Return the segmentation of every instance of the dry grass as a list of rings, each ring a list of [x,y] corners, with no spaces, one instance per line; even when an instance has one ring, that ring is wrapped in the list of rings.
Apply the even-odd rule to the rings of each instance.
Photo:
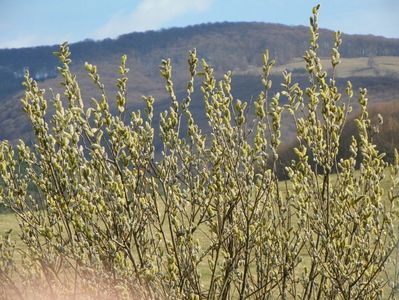
[[[394,77],[399,77],[399,57],[395,56],[380,56],[371,58],[364,57],[354,58],[342,58],[341,63],[336,71],[336,75],[341,78],[358,77],[381,77],[385,76]],[[292,59],[288,64],[276,65],[272,70],[272,74],[279,75],[285,70],[288,70],[294,73],[306,73],[305,68],[305,63],[302,57]],[[236,70],[234,74],[249,74],[256,75],[261,72],[261,68],[252,67],[252,68],[244,70]],[[332,68],[330,58],[322,58],[321,60],[322,64],[327,70]]]

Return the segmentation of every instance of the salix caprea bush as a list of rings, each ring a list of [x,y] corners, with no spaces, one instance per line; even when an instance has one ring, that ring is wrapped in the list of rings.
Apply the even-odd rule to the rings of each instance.
[[[170,108],[161,114],[159,124],[153,122],[155,99],[150,96],[143,97],[146,107],[144,111],[127,112],[127,78],[126,56],[122,56],[114,106],[110,103],[96,66],[86,63],[86,70],[101,95],[89,104],[82,96],[75,76],[70,71],[71,60],[68,45],[64,43],[56,54],[60,58],[63,94],[52,94],[50,98],[26,72],[24,83],[26,91],[22,101],[23,110],[29,118],[35,134],[34,145],[28,145],[21,141],[15,148],[4,140],[0,145],[1,200],[16,214],[20,227],[20,258],[13,258],[13,244],[6,237],[0,244],[0,284],[6,296],[23,298],[25,286],[36,286],[32,293],[40,294],[43,289],[52,298],[68,295],[78,297],[82,291],[98,298],[245,299],[370,299],[394,296],[396,283],[387,277],[389,260],[397,247],[397,209],[398,157],[393,165],[386,163],[369,138],[371,126],[367,111],[367,91],[361,88],[358,99],[360,113],[357,122],[359,138],[354,138],[343,159],[337,158],[342,133],[354,95],[350,81],[342,95],[336,85],[335,70],[339,63],[340,32],[336,33],[331,57],[332,73],[327,75],[318,58],[318,7],[314,7],[310,25],[311,41],[304,56],[310,84],[304,88],[293,82],[290,72],[283,72],[284,81],[279,92],[271,95],[269,74],[274,63],[266,51],[263,55],[262,83],[264,88],[252,103],[235,99],[231,91],[231,71],[218,80],[205,60],[199,61],[195,50],[190,51],[188,59],[189,78],[184,99],[178,99],[173,85],[171,60],[162,60],[161,71],[170,100]],[[279,165],[280,125],[283,112],[291,115],[297,131],[296,159],[286,169],[289,179],[282,183],[278,178]],[[204,133],[190,111],[191,101],[203,101],[209,134]],[[383,189],[382,181],[387,175],[390,183],[388,191]],[[162,139],[162,149],[154,149],[154,139]],[[200,88],[202,99],[193,98],[194,88]],[[53,107],[53,113],[48,114],[48,105]],[[153,132],[159,126],[159,136]],[[162,153],[155,159],[155,151]]]

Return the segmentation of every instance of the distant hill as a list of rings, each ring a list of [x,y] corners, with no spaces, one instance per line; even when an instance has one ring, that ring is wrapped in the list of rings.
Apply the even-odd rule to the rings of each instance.
[[[304,26],[288,26],[275,24],[257,23],[225,23],[207,24],[140,33],[134,33],[123,35],[116,39],[107,39],[100,41],[85,40],[71,45],[75,64],[80,64],[88,60],[101,61],[107,61],[116,55],[129,54],[144,64],[147,72],[154,71],[162,58],[169,57],[173,59],[177,65],[185,62],[185,57],[188,50],[194,47],[200,49],[200,54],[210,60],[219,70],[224,71],[228,69],[247,69],[253,66],[259,66],[261,53],[268,47],[272,56],[276,58],[279,63],[288,63],[292,58],[301,57],[308,46],[308,28]],[[2,83],[0,87],[0,97],[15,87],[15,82],[19,82],[23,75],[25,69],[29,69],[36,80],[42,80],[56,76],[57,59],[50,54],[57,50],[59,46],[43,46],[39,47],[15,49],[0,49],[0,78]],[[344,43],[341,50],[341,55],[345,58],[379,56],[399,56],[399,39],[390,39],[369,35],[343,35]],[[320,30],[320,56],[329,56],[331,47],[333,32],[329,30]]]
[[[290,69],[297,80],[306,85],[306,77],[300,58],[308,47],[308,27],[260,23],[225,23],[207,24],[140,33],[134,33],[123,35],[116,39],[108,39],[100,41],[85,40],[71,45],[73,63],[72,70],[77,74],[85,100],[98,95],[84,70],[84,61],[96,64],[103,81],[109,90],[108,94],[112,96],[117,75],[117,67],[122,54],[128,54],[128,66],[131,70],[129,78],[129,109],[140,107],[141,94],[156,96],[156,108],[158,112],[166,107],[168,102],[159,73],[159,65],[162,58],[171,58],[173,63],[173,72],[178,95],[183,95],[187,76],[187,54],[190,49],[197,48],[199,56],[205,58],[214,67],[218,76],[229,69],[233,71],[233,91],[236,97],[243,99],[249,99],[257,94],[261,89],[259,78],[261,63],[261,54],[268,48],[271,56],[276,58],[277,63],[276,70],[273,74],[274,88],[278,88],[281,77],[279,73],[284,69]],[[58,46],[44,46],[42,47],[0,50],[0,139],[8,139],[14,141],[20,137],[26,138],[30,137],[30,127],[20,108],[19,100],[22,95],[21,81],[25,70],[29,69],[33,77],[40,81],[43,88],[54,88],[56,92],[59,86],[56,68],[58,63],[52,52],[57,51]],[[369,88],[371,101],[386,101],[399,93],[399,39],[390,39],[368,35],[344,35],[341,55],[343,59],[342,68],[338,71],[339,84],[343,86],[347,79],[351,79],[355,87],[363,86]],[[320,30],[320,56],[329,57],[334,33],[329,30]],[[193,107],[200,123],[204,123],[201,98],[197,95]],[[289,133],[290,125],[286,124],[285,130]]]

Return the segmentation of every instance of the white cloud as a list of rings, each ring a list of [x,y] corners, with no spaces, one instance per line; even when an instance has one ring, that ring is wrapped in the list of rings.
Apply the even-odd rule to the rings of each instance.
[[[9,39],[5,38],[4,40],[0,40],[0,48],[16,48],[34,46],[40,41],[40,37],[32,34],[32,35],[19,36],[12,39]]]
[[[137,6],[134,11],[128,14],[122,14],[120,13],[113,16],[106,24],[96,31],[95,36],[97,38],[115,37],[121,34],[136,31],[143,31],[153,29],[158,29],[168,22],[178,16],[193,12],[202,12],[206,10],[210,7],[212,0],[142,0]]]
[[[0,49],[9,48],[35,47],[45,45],[51,45],[60,44],[65,41],[76,42],[72,38],[71,34],[65,34],[61,37],[48,35],[28,34],[24,35],[20,35],[9,39],[8,36],[0,37]]]

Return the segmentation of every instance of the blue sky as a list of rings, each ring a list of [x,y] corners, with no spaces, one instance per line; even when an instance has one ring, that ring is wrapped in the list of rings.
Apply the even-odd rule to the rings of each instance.
[[[155,30],[163,28],[184,26],[208,22],[227,21],[257,21],[279,23],[290,25],[308,24],[311,8],[318,3],[322,5],[320,15],[320,26],[349,33],[371,34],[399,38],[399,0],[236,0],[0,0],[0,48],[10,48],[54,44],[58,44],[64,41],[75,42],[89,38],[93,39],[114,38],[121,34],[136,31]]]

